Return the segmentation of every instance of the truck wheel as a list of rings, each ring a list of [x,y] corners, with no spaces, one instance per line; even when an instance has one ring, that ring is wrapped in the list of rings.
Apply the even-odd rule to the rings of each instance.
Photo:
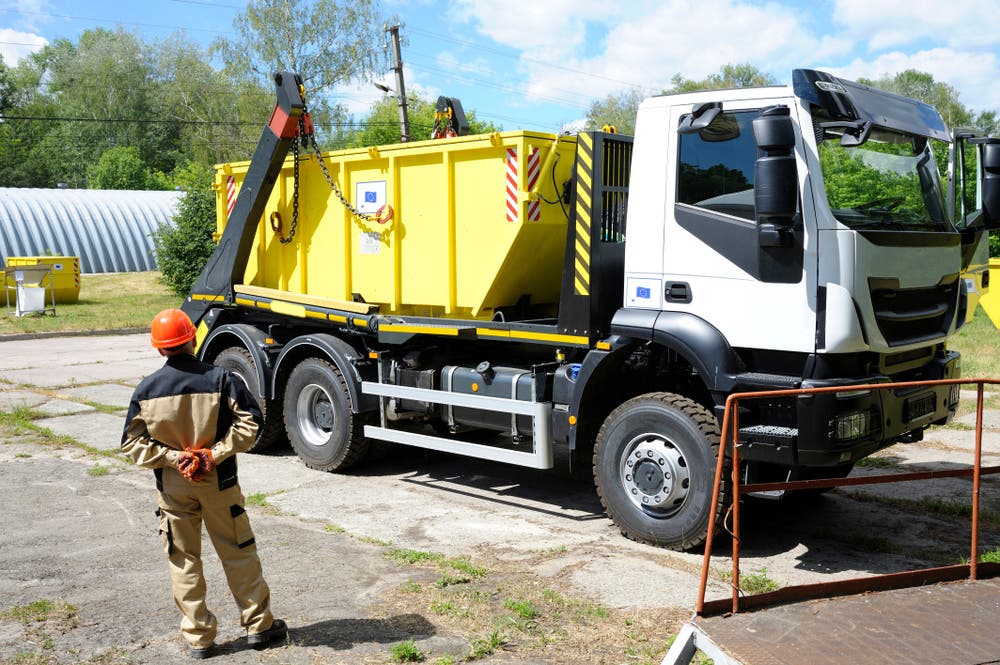
[[[278,404],[270,400],[258,398],[259,390],[258,376],[253,358],[245,348],[238,346],[234,346],[225,349],[215,357],[214,364],[227,369],[244,383],[253,397],[255,398],[264,418],[264,423],[253,445],[249,448],[247,452],[259,452],[269,449],[284,439],[284,425]]]
[[[299,363],[292,371],[287,382],[284,399],[284,413],[287,432],[292,447],[306,466],[323,471],[333,471],[346,469],[361,459],[367,451],[367,442],[363,436],[364,416],[352,413],[350,397],[345,378],[336,366],[322,359],[310,358]]]
[[[716,419],[708,410],[690,399],[669,393],[651,393],[628,400],[613,411],[602,425],[595,444],[594,457],[594,475],[601,502],[609,516],[625,536],[642,543],[679,550],[691,549],[703,543],[707,535],[720,433]],[[721,492],[716,525],[720,526],[731,499],[727,463]]]

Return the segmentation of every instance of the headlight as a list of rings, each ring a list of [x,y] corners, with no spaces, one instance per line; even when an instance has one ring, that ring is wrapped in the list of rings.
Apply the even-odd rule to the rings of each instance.
[[[848,413],[836,417],[834,421],[833,432],[835,440],[840,441],[849,441],[866,437],[870,435],[871,431],[871,412],[868,410]]]

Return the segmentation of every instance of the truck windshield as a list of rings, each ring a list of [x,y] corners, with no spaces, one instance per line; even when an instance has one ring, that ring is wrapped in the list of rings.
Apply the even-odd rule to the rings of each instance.
[[[827,130],[817,146],[829,205],[834,216],[846,226],[859,230],[951,231],[951,227],[946,216],[942,186],[937,166],[928,141],[921,137],[873,127],[868,138],[861,146],[847,147],[840,145],[840,134]],[[813,114],[816,126],[830,120],[822,111]]]

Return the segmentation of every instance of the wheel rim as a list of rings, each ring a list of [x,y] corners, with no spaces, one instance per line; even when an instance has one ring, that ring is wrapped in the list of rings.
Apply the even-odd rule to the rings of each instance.
[[[671,441],[658,434],[646,433],[633,438],[625,448],[620,461],[620,480],[630,501],[644,512],[657,517],[667,517],[681,509],[689,493],[690,483],[690,471],[682,451]]]
[[[324,387],[314,384],[310,384],[301,391],[297,399],[297,421],[299,430],[305,442],[313,446],[320,447],[327,445],[330,441],[335,422],[335,415],[332,398]]]

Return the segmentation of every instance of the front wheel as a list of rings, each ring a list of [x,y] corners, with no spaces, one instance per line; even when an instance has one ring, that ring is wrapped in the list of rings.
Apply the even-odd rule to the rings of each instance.
[[[368,443],[363,434],[364,416],[352,412],[350,395],[345,378],[336,366],[322,359],[310,358],[298,364],[290,374],[284,395],[284,417],[289,440],[294,450],[306,466],[323,471],[334,471],[349,468],[365,455]]]
[[[702,544],[707,536],[715,471],[720,439],[718,423],[710,411],[690,399],[671,393],[650,393],[629,400],[614,410],[605,421],[597,437],[594,452],[594,474],[598,492],[605,510],[624,535],[636,541],[677,550],[687,550]],[[720,492],[716,525],[721,527],[721,520],[730,500],[727,463]]]

